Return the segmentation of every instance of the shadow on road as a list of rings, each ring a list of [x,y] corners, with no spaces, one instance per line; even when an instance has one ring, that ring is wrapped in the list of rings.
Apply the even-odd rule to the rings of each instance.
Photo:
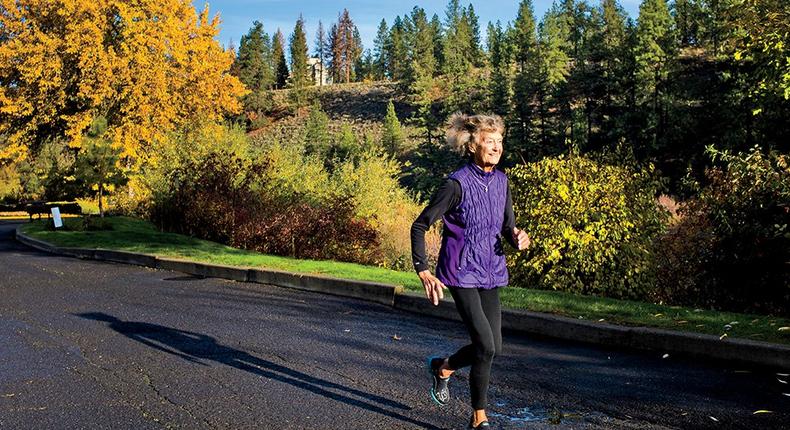
[[[74,315],[87,319],[109,323],[108,327],[125,336],[155,349],[181,358],[190,362],[206,366],[201,360],[209,360],[294,386],[352,406],[358,407],[422,427],[436,429],[433,425],[413,419],[383,408],[382,406],[410,411],[410,407],[386,398],[318,378],[254,356],[246,352],[219,344],[213,337],[201,334],[143,322],[124,321],[104,313],[92,312]],[[337,390],[366,399],[364,401],[330,391],[325,388]]]

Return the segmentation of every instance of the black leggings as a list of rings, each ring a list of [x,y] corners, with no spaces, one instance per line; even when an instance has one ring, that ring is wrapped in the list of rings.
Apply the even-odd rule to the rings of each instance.
[[[448,287],[454,300],[458,311],[469,333],[472,343],[461,348],[447,360],[450,369],[455,370],[471,365],[469,378],[470,382],[471,400],[474,410],[485,409],[487,404],[487,394],[493,357],[500,354],[502,350],[501,321],[501,312],[498,288],[488,289]]]

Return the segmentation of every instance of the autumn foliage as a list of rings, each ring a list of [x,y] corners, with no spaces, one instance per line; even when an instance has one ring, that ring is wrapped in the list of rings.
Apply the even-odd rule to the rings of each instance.
[[[65,138],[70,147],[79,147],[83,134],[96,117],[108,119],[107,136],[114,146],[122,149],[121,156],[128,166],[135,167],[155,153],[155,144],[168,140],[168,133],[177,128],[221,119],[224,114],[237,112],[240,107],[238,99],[246,90],[237,78],[227,73],[233,61],[232,53],[223,49],[214,39],[218,32],[219,18],[210,18],[208,7],[197,13],[191,0],[0,0],[0,135],[7,137],[0,144],[0,161],[24,159],[31,148],[49,139]]]

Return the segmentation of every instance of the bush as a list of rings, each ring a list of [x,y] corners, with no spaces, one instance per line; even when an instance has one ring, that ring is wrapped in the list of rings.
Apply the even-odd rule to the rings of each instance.
[[[383,155],[380,151],[370,151],[361,155],[356,165],[352,162],[344,163],[335,173],[334,180],[336,189],[353,197],[357,215],[368,221],[380,234],[381,242],[382,266],[398,270],[409,271],[414,269],[411,260],[410,226],[422,209],[397,182],[401,168],[400,164],[395,160]],[[438,233],[433,228],[427,235],[428,243],[435,243]]]
[[[702,306],[744,312],[772,313],[786,315],[790,312],[790,194],[790,157],[773,153],[764,154],[756,147],[748,152],[736,155],[707,148],[714,162],[719,161],[723,165],[706,170],[707,184],[696,199],[687,202],[684,217],[677,227],[670,230],[659,252],[665,272],[676,266],[682,267],[687,275],[678,280],[660,279],[658,291],[668,300],[680,304]]]
[[[512,283],[517,286],[567,291],[572,293],[601,295],[620,298],[642,298],[653,285],[655,276],[651,243],[664,229],[667,213],[656,204],[655,196],[659,186],[653,175],[652,167],[639,171],[630,168],[601,164],[584,157],[572,156],[568,158],[546,158],[538,162],[519,165],[509,170],[517,222],[531,237],[532,244],[528,251],[516,254],[508,263],[513,277]]]
[[[265,180],[268,164],[250,161],[228,153],[214,153],[201,160],[191,160],[171,173],[169,191],[155,196],[151,215],[152,221],[161,228],[256,251],[299,258],[330,259],[371,264],[378,261],[378,241],[376,231],[364,221],[355,216],[355,207],[349,197],[337,196],[323,200],[310,199],[297,194],[272,195],[254,191],[259,187],[266,189],[260,182]]]
[[[353,201],[349,197],[339,196],[317,205],[302,196],[292,196],[288,198],[277,198],[254,207],[246,206],[237,212],[237,228],[230,245],[264,253],[289,256],[302,259],[328,259],[365,264],[376,264],[380,259],[378,236],[376,230],[360,218],[356,217]]]

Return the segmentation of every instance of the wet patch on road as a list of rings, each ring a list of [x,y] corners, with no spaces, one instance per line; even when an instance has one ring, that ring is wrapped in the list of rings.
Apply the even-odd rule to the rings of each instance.
[[[607,416],[603,413],[562,410],[552,407],[540,405],[533,405],[517,407],[511,406],[507,400],[497,400],[487,415],[491,420],[499,425],[509,428],[531,428],[538,423],[550,425],[562,425],[564,426],[582,423],[592,418],[599,420]]]

